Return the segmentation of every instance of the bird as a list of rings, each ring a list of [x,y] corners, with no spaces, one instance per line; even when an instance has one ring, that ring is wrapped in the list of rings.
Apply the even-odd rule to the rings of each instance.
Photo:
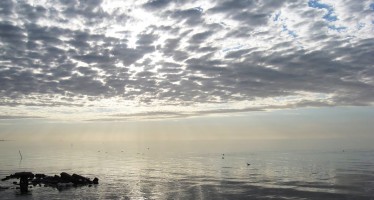
[[[250,166],[249,162],[248,164],[247,162],[247,166]]]

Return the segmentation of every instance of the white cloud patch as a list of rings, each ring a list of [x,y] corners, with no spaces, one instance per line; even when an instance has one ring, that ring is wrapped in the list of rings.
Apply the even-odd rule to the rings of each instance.
[[[326,0],[284,1],[273,0],[189,1],[180,0],[172,1],[165,0],[133,1],[105,0],[84,1],[74,0],[55,1],[1,0],[0,6],[0,111],[13,119],[23,112],[27,116],[37,116],[49,118],[90,120],[100,118],[152,116],[150,117],[181,117],[205,114],[218,114],[242,111],[261,110],[313,106],[372,105],[374,98],[373,34],[374,22],[373,0],[362,1],[350,0],[338,1]]]

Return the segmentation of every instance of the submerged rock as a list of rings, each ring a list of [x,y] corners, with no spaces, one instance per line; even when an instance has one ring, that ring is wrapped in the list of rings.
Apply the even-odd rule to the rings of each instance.
[[[63,189],[68,188],[74,186],[74,183],[70,183],[72,182],[68,183],[57,183],[56,187],[58,188],[56,189]]]

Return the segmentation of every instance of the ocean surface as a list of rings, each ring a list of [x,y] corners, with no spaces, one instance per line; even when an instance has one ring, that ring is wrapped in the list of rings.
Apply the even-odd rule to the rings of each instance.
[[[302,151],[232,151],[226,152],[216,149],[204,151],[191,144],[178,148],[177,144],[169,148],[164,145],[146,145],[118,143],[114,144],[102,143],[94,144],[84,143],[56,144],[42,143],[22,143],[14,141],[2,141],[0,145],[0,178],[21,171],[28,171],[53,175],[63,172],[80,174],[91,178],[99,177],[99,185],[90,187],[86,186],[69,188],[61,190],[49,187],[33,187],[28,194],[22,195],[15,189],[0,190],[0,199],[148,199],[298,199],[348,199],[352,200],[361,199],[374,199],[374,151],[345,150],[325,151],[318,150]],[[0,186],[14,187],[12,184],[13,180],[0,181]],[[22,155],[20,160],[19,149]]]

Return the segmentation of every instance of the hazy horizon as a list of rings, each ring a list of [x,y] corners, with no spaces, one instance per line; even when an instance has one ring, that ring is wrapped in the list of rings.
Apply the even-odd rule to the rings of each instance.
[[[174,143],[190,145],[194,143],[201,145],[207,144],[209,149],[209,143],[218,151],[220,143],[223,149],[231,146],[238,151],[250,150],[315,149],[335,150],[354,149],[368,149],[372,148],[374,124],[370,122],[374,119],[374,113],[371,107],[336,107],[334,108],[321,108],[291,109],[266,112],[262,111],[242,113],[228,116],[211,116],[171,119],[145,120],[135,120],[111,122],[78,122],[39,119],[5,120],[1,121],[0,139],[24,142],[64,144],[68,147],[71,143],[76,145],[82,143],[103,144],[107,145],[124,142],[131,144],[131,142],[145,145]]]

